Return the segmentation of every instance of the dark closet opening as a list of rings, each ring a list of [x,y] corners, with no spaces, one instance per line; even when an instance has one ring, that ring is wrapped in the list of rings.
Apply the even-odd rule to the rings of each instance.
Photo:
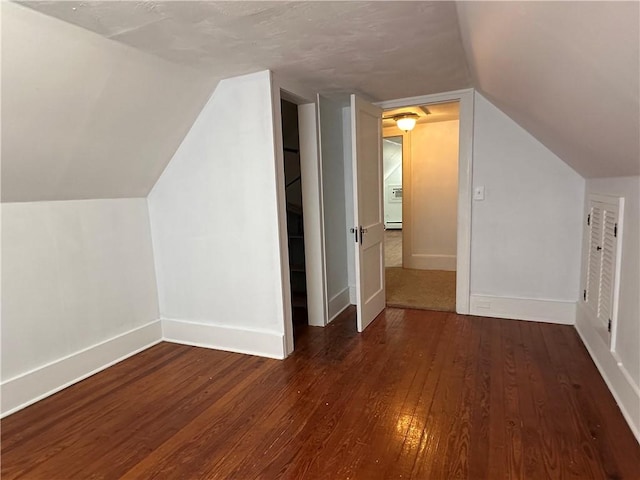
[[[289,259],[290,278],[294,337],[301,327],[308,325],[306,275],[304,241],[303,209],[299,141],[298,116],[297,105],[282,99],[281,108],[284,160],[284,168]]]

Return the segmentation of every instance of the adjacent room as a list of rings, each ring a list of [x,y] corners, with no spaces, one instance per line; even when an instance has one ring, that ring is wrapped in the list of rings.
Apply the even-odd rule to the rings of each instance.
[[[459,102],[447,102],[385,111],[383,117],[383,142],[386,296],[388,306],[455,312],[457,233],[458,168],[459,158]]]
[[[1,174],[0,473],[3,479],[167,478],[186,479],[614,479],[640,479],[640,2],[295,2],[121,1],[1,1]]]

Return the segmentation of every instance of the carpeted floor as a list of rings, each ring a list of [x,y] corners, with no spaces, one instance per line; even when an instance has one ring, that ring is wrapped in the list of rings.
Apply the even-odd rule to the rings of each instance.
[[[455,312],[456,272],[435,270],[422,270],[406,269],[395,267],[387,267],[386,272],[386,302],[388,306],[432,310]]]
[[[385,263],[385,267],[402,267],[402,248],[403,234],[402,230],[385,230],[384,235]]]

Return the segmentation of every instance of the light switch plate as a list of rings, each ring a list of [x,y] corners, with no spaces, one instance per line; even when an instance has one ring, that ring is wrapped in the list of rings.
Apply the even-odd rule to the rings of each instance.
[[[485,199],[485,187],[483,186],[476,186],[478,187],[474,187],[473,195],[473,199],[477,201],[481,201]]]

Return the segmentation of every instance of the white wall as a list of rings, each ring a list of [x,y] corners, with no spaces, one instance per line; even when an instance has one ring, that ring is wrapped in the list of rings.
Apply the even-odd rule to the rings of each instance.
[[[351,164],[345,160],[346,142],[343,116],[344,100],[319,96],[320,146],[322,166],[323,202],[326,280],[327,284],[328,314],[329,322],[349,304],[348,250],[349,246],[346,231],[347,222],[350,222],[347,211],[348,200],[345,191],[345,179]]]
[[[175,151],[213,89],[212,80],[205,75],[182,65],[176,65],[68,23],[40,13],[13,2],[0,2],[2,30],[2,201],[27,201],[141,197],[146,196]]]
[[[411,237],[403,241],[403,261],[407,268],[456,271],[457,231],[458,162],[459,132],[459,120],[448,121],[419,124],[408,134],[411,152],[405,177],[410,184],[407,200],[412,203],[407,210],[410,227],[407,232]]]
[[[601,194],[618,196],[625,199],[623,224],[621,235],[622,247],[618,312],[614,343],[611,351],[602,338],[596,331],[591,318],[581,302],[579,304],[576,326],[591,355],[610,388],[638,440],[640,441],[640,293],[640,176],[632,177],[602,178],[587,180],[584,209],[587,210],[587,199],[589,194]],[[583,265],[581,288],[584,288],[584,280],[585,274]],[[584,220],[586,213],[581,216]]]
[[[1,205],[2,219],[2,414],[6,413],[32,402],[160,339],[156,286],[152,254],[148,213],[145,199],[120,199],[21,203],[5,203]]]
[[[473,202],[471,265],[471,314],[574,323],[575,303],[578,298],[580,266],[580,249],[582,233],[582,216],[585,183],[584,179],[524,130],[476,92],[475,99],[474,130],[473,185],[485,187],[485,200]]]
[[[173,341],[282,358],[285,354],[284,341],[284,307],[281,272],[282,266],[279,240],[278,199],[271,78],[267,71],[221,81],[148,197],[161,315],[165,337]]]

